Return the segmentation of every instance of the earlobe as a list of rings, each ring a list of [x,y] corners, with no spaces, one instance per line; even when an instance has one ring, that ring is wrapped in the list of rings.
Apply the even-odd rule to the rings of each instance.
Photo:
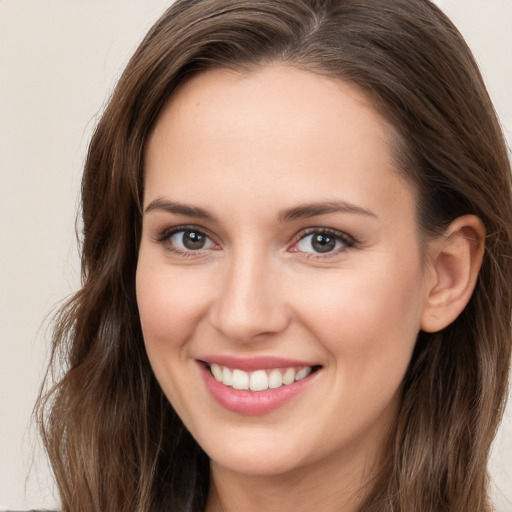
[[[427,284],[421,320],[421,329],[427,332],[436,332],[446,327],[456,319],[466,306],[472,295],[483,259],[485,242],[485,228],[481,219],[474,215],[465,215],[454,220],[442,236],[429,244],[429,264]]]

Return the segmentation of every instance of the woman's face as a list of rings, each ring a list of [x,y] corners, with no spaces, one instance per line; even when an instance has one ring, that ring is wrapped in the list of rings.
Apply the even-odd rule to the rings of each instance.
[[[412,187],[398,175],[391,153],[391,130],[360,91],[339,82],[285,66],[272,65],[244,75],[221,70],[205,72],[188,81],[176,91],[158,119],[146,150],[143,230],[137,273],[137,298],[148,357],[162,389],[193,436],[218,466],[243,474],[272,475],[323,463],[368,465],[375,457],[396,410],[399,386],[406,371],[421,322],[427,287],[415,217],[415,196]]]

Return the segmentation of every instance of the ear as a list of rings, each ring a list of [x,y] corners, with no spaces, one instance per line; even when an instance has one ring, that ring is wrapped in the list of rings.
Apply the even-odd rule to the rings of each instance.
[[[444,328],[454,321],[463,310],[469,301],[475,287],[479,271],[483,260],[486,232],[483,223],[476,215],[465,215],[454,220],[442,236],[429,242],[425,297],[422,311],[420,328],[425,332],[436,332]]]

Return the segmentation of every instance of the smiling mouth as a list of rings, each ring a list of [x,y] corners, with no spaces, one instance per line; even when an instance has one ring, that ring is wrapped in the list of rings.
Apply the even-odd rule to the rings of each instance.
[[[247,390],[256,392],[271,389],[276,389],[293,384],[293,383],[304,379],[319,369],[321,366],[294,367],[267,369],[261,369],[249,372],[239,369],[233,369],[223,365],[215,364],[205,363],[211,374],[215,379],[218,382],[236,390]]]

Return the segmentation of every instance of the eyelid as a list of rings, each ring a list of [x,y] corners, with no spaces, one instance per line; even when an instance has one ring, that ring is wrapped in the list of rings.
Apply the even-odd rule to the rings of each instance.
[[[300,253],[306,258],[319,259],[333,257],[354,248],[358,246],[358,241],[352,236],[345,232],[336,229],[324,227],[310,227],[302,231],[295,235],[291,246],[287,249],[289,252]],[[299,242],[308,236],[319,233],[330,235],[344,245],[339,249],[324,253],[308,252],[299,250],[295,248]],[[167,227],[159,231],[153,238],[154,243],[165,244],[171,237],[177,233],[188,231],[195,231],[202,234],[210,240],[215,246],[214,250],[219,248],[219,244],[213,235],[205,228],[189,224]],[[198,256],[204,251],[212,250],[212,248],[192,250],[184,250],[174,247],[166,247],[167,251],[186,256]]]
[[[342,231],[331,228],[321,227],[312,227],[304,230],[297,234],[294,238],[292,245],[288,251],[293,252],[301,253],[307,258],[313,258],[318,259],[332,257],[351,249],[357,247],[358,242],[354,237]],[[343,247],[339,249],[324,253],[307,252],[294,249],[300,241],[313,234],[326,234],[331,236],[340,241],[343,245]]]
[[[203,234],[209,238],[213,239],[212,235],[211,235],[207,229],[191,224],[185,224],[169,227],[164,228],[158,231],[158,232],[153,238],[155,242],[164,241],[172,235],[182,231],[196,231]]]
[[[213,236],[209,232],[209,231],[201,227],[194,225],[187,224],[185,225],[181,225],[165,228],[157,233],[153,238],[153,242],[160,244],[164,244],[174,235],[181,232],[192,231],[200,233],[210,240],[217,248],[219,245]],[[198,255],[205,250],[210,250],[212,248],[192,250],[182,250],[178,248],[169,246],[165,249],[177,254],[189,256]]]

